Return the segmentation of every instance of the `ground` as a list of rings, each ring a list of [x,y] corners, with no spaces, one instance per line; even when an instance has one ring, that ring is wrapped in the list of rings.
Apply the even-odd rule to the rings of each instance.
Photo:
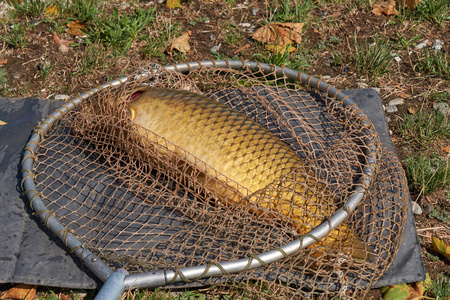
[[[193,0],[182,2],[182,8],[169,9],[164,1],[98,2],[99,12],[93,12],[101,17],[96,21],[88,15],[93,11],[79,9],[69,13],[59,8],[54,16],[42,9],[35,13],[33,9],[43,3],[43,9],[51,6],[51,1],[36,0],[17,4],[14,12],[4,16],[0,22],[0,75],[0,97],[33,97],[53,99],[57,95],[74,95],[118,76],[126,75],[142,65],[151,62],[163,64],[190,61],[218,59],[245,59],[280,64],[320,77],[340,89],[368,87],[378,88],[385,105],[395,99],[402,99],[403,104],[396,105],[397,112],[387,113],[394,143],[400,159],[409,175],[412,200],[417,202],[424,212],[415,216],[426,270],[433,279],[439,274],[450,276],[449,260],[432,250],[431,239],[433,233],[450,245],[450,195],[447,177],[450,134],[446,116],[435,124],[426,123],[436,115],[434,105],[438,103],[450,104],[450,21],[448,12],[441,21],[434,11],[425,5],[414,11],[398,8],[399,15],[375,15],[372,11],[375,1],[345,0],[324,0],[299,2],[298,9],[293,6],[283,7],[288,1],[273,2],[258,0],[225,0],[209,1]],[[304,22],[302,41],[290,55],[273,55],[265,49],[263,43],[255,41],[252,37],[254,30],[271,21]],[[415,153],[422,153],[436,163],[445,163],[444,184],[426,193],[424,188],[433,180],[418,171],[421,167],[413,168],[414,159],[419,160]],[[121,30],[120,24],[128,26],[121,16],[136,14],[138,7],[146,11],[154,10],[150,20],[136,34],[130,33],[128,38],[118,43],[113,29]],[[191,51],[184,53],[169,49],[174,39],[187,31],[191,31],[190,40]],[[85,26],[89,37],[77,38],[67,32],[67,23],[79,19]],[[100,19],[112,14],[114,8],[118,9],[117,28]],[[68,48],[61,47],[55,40],[55,36],[70,43]],[[439,39],[443,44],[442,50],[436,52],[433,47]],[[443,2],[447,10],[449,1],[429,1],[431,6]],[[382,294],[376,289],[369,298],[378,299]],[[415,47],[425,40],[429,42],[420,49]],[[423,124],[413,123],[423,114]],[[88,2],[73,1],[79,3],[78,9]],[[214,46],[219,46],[215,54],[210,50]],[[370,58],[366,53],[375,52]],[[118,36],[128,35],[123,32]]]

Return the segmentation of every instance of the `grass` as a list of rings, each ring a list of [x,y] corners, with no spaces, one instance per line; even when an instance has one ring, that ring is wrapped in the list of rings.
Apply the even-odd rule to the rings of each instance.
[[[429,156],[423,153],[419,152],[407,158],[407,164],[406,173],[411,186],[419,192],[419,196],[425,196],[449,184],[450,184],[450,176],[449,163],[448,159],[444,159],[437,156]]]
[[[24,48],[28,45],[28,41],[26,37],[27,31],[25,26],[21,23],[15,23],[17,24],[12,24],[8,33],[6,36],[0,36],[0,40],[2,40],[8,44],[9,45],[16,48]]]
[[[431,50],[426,49],[423,53],[422,57],[418,64],[419,69],[434,77],[440,77],[448,79],[450,78],[450,55],[441,51],[437,51]]]
[[[82,23],[86,23],[95,20],[97,16],[101,11],[98,9],[101,4],[103,4],[103,0],[71,0],[61,2],[60,7],[61,11],[66,15],[70,15],[70,19],[75,19],[81,21]]]
[[[14,8],[15,9],[11,11],[12,15],[12,18],[16,18],[16,17],[24,15],[33,17],[37,17],[43,14],[44,13],[46,8],[49,3],[49,1],[41,0],[26,0],[22,1],[10,1]]]
[[[431,99],[436,102],[439,102],[450,103],[450,92],[448,91],[439,91],[437,92],[436,92],[431,95]]]
[[[429,214],[429,217],[434,218],[442,222],[443,223],[447,223],[450,219],[450,213],[442,209],[437,208],[433,208]]]
[[[437,299],[442,299],[442,300],[450,298],[450,277],[440,274],[438,274],[437,279],[433,280],[430,286],[428,291],[431,295],[431,296],[436,298]]]
[[[391,54],[392,50],[392,47],[387,39],[375,41],[371,44],[365,43],[361,45],[358,44],[355,36],[355,45],[356,69],[359,75],[368,75],[373,81],[384,74],[388,72],[388,68],[394,58]]]
[[[450,20],[450,1],[446,0],[423,0],[418,3],[414,16],[418,18],[419,21],[424,21],[424,20],[432,22],[439,26],[442,26],[444,22]]]
[[[7,69],[1,68],[0,69],[0,90],[4,89],[6,88],[6,84],[8,80],[7,75],[8,77],[8,74],[6,70]]]
[[[269,7],[269,13],[270,15],[268,21],[271,22],[304,22],[307,20],[308,12],[316,6],[316,2],[312,0],[298,0],[294,1],[286,0],[279,0],[276,6],[272,7]]]
[[[85,50],[81,58],[78,62],[75,69],[74,75],[78,76],[83,75],[89,74],[104,68],[106,67],[108,57],[108,53],[101,43],[93,43],[95,44],[90,44],[86,46]]]
[[[95,16],[94,23],[94,27],[89,34],[91,39],[95,41],[101,41],[107,47],[111,46],[114,48],[116,55],[120,56],[125,54],[130,48],[133,41],[137,38],[139,33],[152,21],[154,21],[154,15],[155,9],[153,8],[145,10],[140,8],[133,14],[129,15],[120,15],[117,9],[113,10],[111,17],[101,18]]]
[[[396,128],[399,132],[406,143],[414,143],[419,147],[425,147],[429,146],[429,142],[438,139],[450,138],[450,129],[448,117],[438,111],[429,112],[425,111],[421,111],[415,114],[408,114],[406,113],[399,117],[396,123]]]

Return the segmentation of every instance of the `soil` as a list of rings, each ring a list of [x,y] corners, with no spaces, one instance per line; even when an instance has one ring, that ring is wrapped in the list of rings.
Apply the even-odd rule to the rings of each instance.
[[[111,79],[134,71],[139,66],[153,61],[163,64],[184,61],[210,60],[216,58],[209,49],[220,44],[219,56],[224,57],[251,60],[259,59],[253,54],[260,53],[268,55],[262,44],[252,39],[253,27],[245,27],[239,24],[248,23],[256,28],[266,23],[270,16],[268,2],[260,0],[238,1],[232,4],[224,0],[210,1],[182,1],[183,9],[170,10],[165,5],[143,1],[124,8],[110,0],[105,9],[110,10],[116,5],[122,13],[133,10],[137,5],[144,8],[155,6],[159,15],[167,20],[178,21],[182,32],[191,31],[190,45],[192,50],[185,54],[164,52],[163,56],[153,57],[143,52],[146,41],[136,39],[127,53],[117,59],[105,54],[106,65],[87,74],[78,75],[86,46],[70,47],[67,53],[62,53],[52,38],[53,22],[41,22],[26,33],[28,45],[23,48],[14,48],[0,41],[0,68],[7,71],[7,80],[5,88],[0,87],[0,97],[29,97],[53,99],[55,95],[64,94],[72,96]],[[406,102],[399,107],[399,112],[388,114],[394,141],[401,161],[418,150],[414,145],[405,143],[396,130],[394,125],[399,116],[409,111],[432,110],[433,98],[429,95],[439,91],[450,92],[450,84],[447,78],[433,77],[421,72],[417,66],[422,52],[414,47],[426,39],[432,43],[439,38],[443,43],[443,52],[450,50],[450,21],[445,22],[441,27],[427,21],[419,22],[394,16],[375,16],[368,6],[357,5],[357,1],[340,1],[332,4],[328,3],[310,10],[302,37],[302,47],[310,56],[308,63],[301,71],[317,76],[329,76],[328,82],[340,89],[353,89],[364,83],[371,87],[379,88],[384,105],[394,98],[403,98]],[[389,39],[395,45],[400,45],[402,40],[413,40],[409,46],[397,48],[396,53],[401,58],[400,62],[393,61],[389,67],[389,72],[376,79],[357,72],[355,57],[355,43],[372,43],[372,37]],[[431,250],[431,235],[438,235],[450,245],[450,222],[445,223],[425,213],[415,217],[426,270],[433,279],[439,274],[450,276],[450,262]],[[448,187],[418,200],[418,192],[411,189],[411,196],[424,208],[430,206],[450,211],[450,198]],[[441,140],[429,145],[443,155],[447,154],[441,150],[450,144],[450,140]],[[25,15],[14,20],[28,25],[33,21],[44,21],[44,16],[34,18]],[[6,32],[10,29],[9,24],[0,22],[0,36],[6,36]],[[374,290],[367,298],[378,300],[381,296],[380,290]],[[58,37],[68,40],[75,39],[65,31]],[[150,35],[158,34],[158,26],[145,32]],[[340,62],[333,61],[332,53],[340,53]],[[42,76],[45,66],[52,66],[47,76]],[[440,260],[433,260],[430,255],[437,256]],[[293,54],[291,60],[299,59]],[[233,33],[237,38],[232,41]]]

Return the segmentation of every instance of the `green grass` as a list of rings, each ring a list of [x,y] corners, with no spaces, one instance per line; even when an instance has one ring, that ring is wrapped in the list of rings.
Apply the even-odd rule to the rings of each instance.
[[[49,75],[53,69],[55,67],[50,63],[46,62],[40,66],[40,71],[41,77],[44,82],[46,81]]]
[[[281,51],[277,53],[268,51],[264,53],[257,53],[252,55],[255,61],[259,61],[264,63],[277,65],[278,66],[285,66],[295,70],[304,71],[311,66],[309,63],[310,57],[308,51],[304,50],[299,46],[296,47],[299,49],[292,53],[289,53],[287,49],[285,52]]]
[[[295,1],[287,0],[279,0],[274,7],[269,7],[269,18],[268,22],[306,22],[308,14],[308,12],[316,6],[316,2],[312,0],[299,0]]]
[[[450,138],[450,129],[448,117],[438,111],[429,112],[421,111],[415,114],[404,114],[398,118],[395,125],[403,139],[408,143],[415,143],[419,147],[425,147],[429,146],[429,142],[435,140],[445,138]]]
[[[8,74],[6,69],[2,68],[0,68],[0,90],[6,88],[6,84],[8,79]]]
[[[441,51],[437,51],[431,50],[426,49],[423,53],[423,57],[419,60],[418,67],[419,69],[434,77],[442,77],[448,79],[450,78],[450,55]]]
[[[95,16],[93,29],[91,29],[89,35],[92,40],[96,41],[100,41],[107,47],[113,46],[116,55],[120,56],[126,53],[129,49],[133,41],[137,38],[139,34],[144,28],[146,26],[155,19],[154,13],[156,8],[142,9],[139,8],[135,13],[128,15],[119,15],[118,9],[114,9],[111,16],[102,18],[96,17]]]
[[[439,26],[442,26],[444,22],[450,20],[450,0],[423,0],[418,3],[414,14],[418,19],[420,21],[424,21],[424,20],[432,22]]]
[[[419,196],[425,196],[449,184],[450,184],[450,173],[448,160],[446,160],[437,156],[428,156],[420,152],[417,153],[406,159],[407,164],[406,173],[411,187],[415,188],[419,192]]]
[[[45,8],[54,1],[36,0],[25,0],[21,2],[17,1],[11,1],[12,4],[14,8],[11,12],[12,16],[10,17],[14,18],[25,15],[26,16],[37,17],[41,15],[45,12]]]
[[[446,91],[439,91],[437,92],[436,92],[431,95],[431,99],[436,102],[439,102],[450,103],[450,92]]]
[[[412,47],[419,43],[419,42],[422,38],[422,34],[420,33],[416,35],[411,38],[410,39],[406,38],[404,34],[396,33],[397,41],[395,45],[396,47],[396,49],[407,49]]]
[[[68,18],[81,21],[82,23],[86,23],[90,21],[94,21],[97,16],[100,12],[99,7],[104,1],[100,0],[67,0],[69,1],[64,1],[60,4],[60,8],[63,13],[71,17]]]
[[[434,218],[438,220],[443,223],[448,223],[446,222],[450,220],[450,213],[440,208],[433,208],[429,214],[430,219],[431,218]]]
[[[83,75],[90,74],[98,70],[106,67],[107,57],[108,59],[108,54],[106,50],[101,43],[93,43],[95,44],[90,44],[86,46],[85,50],[81,58],[78,62],[75,70],[74,75],[78,76]]]
[[[374,43],[370,44],[365,43],[361,45],[357,43],[356,38],[355,39],[355,43],[356,69],[359,75],[367,75],[374,80],[379,77],[388,72],[388,68],[393,60],[393,56],[391,54],[392,48],[388,40],[382,40],[374,41]]]
[[[0,36],[0,39],[7,43],[9,45],[16,48],[24,48],[28,45],[28,41],[26,37],[27,32],[26,28],[23,24],[19,23],[17,23],[12,25],[7,35],[5,36]]]
[[[239,46],[242,44],[243,36],[243,30],[237,26],[238,25],[234,22],[228,22],[224,27],[224,33],[223,38],[224,42],[228,45],[235,45]]]
[[[450,298],[450,277],[440,274],[438,274],[437,279],[433,280],[430,286],[428,291],[431,295],[431,296],[436,298],[437,299],[442,299],[442,300]]]

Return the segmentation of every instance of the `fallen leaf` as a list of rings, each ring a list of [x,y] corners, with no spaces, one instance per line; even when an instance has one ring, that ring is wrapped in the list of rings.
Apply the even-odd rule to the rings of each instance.
[[[289,45],[291,44],[283,45],[285,46],[271,44],[267,44],[266,46],[265,44],[265,49],[266,49],[273,52],[277,54],[278,53],[285,53],[287,49],[289,52],[290,53],[296,50],[296,48],[291,46]]]
[[[398,15],[398,10],[396,9],[396,5],[397,5],[395,0],[387,0],[389,1],[378,3],[380,4],[376,4],[373,6],[372,13],[378,16],[384,15],[388,16],[393,15]]]
[[[59,45],[64,45],[68,47],[70,43],[71,43],[75,41],[70,41],[63,39],[59,38],[59,36],[55,33],[57,32],[53,32],[53,35],[52,36],[55,43]]]
[[[409,9],[414,10],[417,6],[419,2],[419,0],[406,0],[405,3],[409,8]]]
[[[180,52],[185,53],[189,52],[191,49],[189,43],[190,36],[192,32],[190,31],[187,32],[180,36],[175,39],[174,40],[168,52],[170,53],[173,51],[171,50],[176,50]]]
[[[8,290],[0,299],[18,299],[31,300],[35,299],[36,295],[36,291],[37,285],[20,284]]]
[[[445,242],[435,236],[432,237],[432,242],[433,250],[441,254],[449,260],[450,260],[450,246],[445,244]]]
[[[46,7],[45,12],[45,16],[49,17],[50,18],[55,17],[59,15],[59,10],[57,5],[56,3],[50,6]]]
[[[450,153],[450,146],[448,146],[442,149],[442,150],[447,153]]]
[[[426,279],[423,281],[409,284],[405,284],[391,285],[386,287],[382,287],[381,290],[383,294],[383,300],[391,300],[406,299],[404,300],[413,299],[421,299],[431,283],[431,280],[428,273],[426,273]]]
[[[166,2],[166,6],[171,9],[178,8],[182,8],[182,6],[180,2],[180,0],[167,0]]]
[[[399,92],[395,95],[398,97],[403,98],[407,98],[411,97],[411,95],[404,92]]]
[[[9,59],[2,59],[4,60],[0,60],[0,65],[6,65],[8,60]]]
[[[301,40],[302,29],[304,25],[303,23],[270,23],[260,28],[253,34],[253,38],[258,41],[262,42],[269,45],[277,45],[283,47],[289,46],[294,43],[300,44],[302,39]],[[277,47],[270,47],[275,51],[281,50]]]
[[[74,21],[70,22],[72,23],[67,24],[68,29],[69,27],[68,33],[72,35],[73,36],[84,36],[85,34],[82,30],[87,28],[88,27],[84,24],[83,24],[78,20]]]
[[[407,109],[410,114],[415,114],[416,113],[416,109],[414,107],[410,107]]]
[[[8,123],[1,120],[0,121],[0,126],[8,124]]]

